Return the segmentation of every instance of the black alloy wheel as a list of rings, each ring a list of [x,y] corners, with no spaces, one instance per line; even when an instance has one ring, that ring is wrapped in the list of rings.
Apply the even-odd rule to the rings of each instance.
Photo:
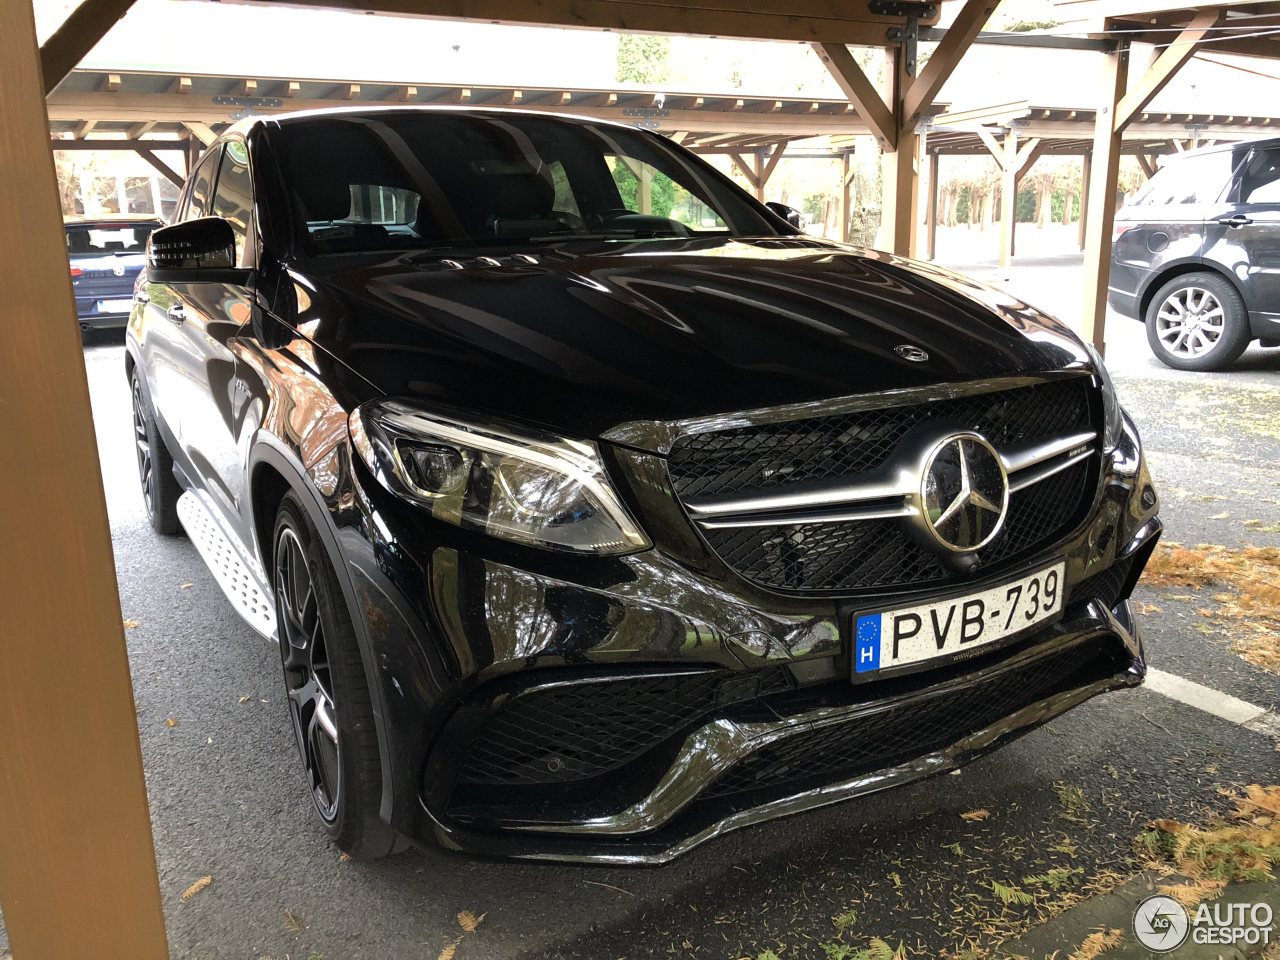
[[[177,503],[181,490],[174,474],[172,458],[159,432],[139,376],[135,372],[131,381],[133,423],[136,455],[141,492],[147,517],[153,529],[162,534],[171,535],[179,533],[181,528],[177,513]]]
[[[313,804],[326,832],[343,851],[358,859],[373,859],[404,849],[397,834],[380,818],[381,764],[369,687],[350,615],[331,562],[295,493],[284,497],[277,515],[273,541],[272,572],[280,653],[290,716]]]
[[[341,788],[341,750],[323,620],[320,616],[318,599],[306,556],[294,530],[286,526],[279,533],[276,545],[275,581],[279,640],[291,716],[300,752],[304,760],[313,801],[322,819],[328,824],[336,819]]]

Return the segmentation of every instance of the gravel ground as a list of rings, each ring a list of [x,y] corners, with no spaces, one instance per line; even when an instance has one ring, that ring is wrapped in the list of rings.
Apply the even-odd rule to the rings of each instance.
[[[277,653],[239,621],[187,540],[155,537],[143,518],[131,453],[121,345],[111,341],[86,348],[124,615],[139,624],[127,632],[169,936],[175,958],[434,958],[462,932],[455,917],[464,909],[485,918],[457,947],[457,958],[756,958],[768,948],[784,960],[828,956],[822,945],[855,945],[879,936],[931,957],[1026,924],[1030,908],[1001,905],[990,884],[1018,885],[1051,867],[1078,868],[1083,884],[1129,869],[1130,839],[1153,815],[1187,819],[1221,802],[1222,785],[1280,779],[1280,756],[1273,742],[1144,690],[1105,696],[956,774],[732,834],[663,868],[634,870],[494,863],[431,851],[415,851],[372,865],[343,862],[313,824],[280,692]],[[1280,545],[1280,351],[1251,350],[1232,372],[1211,376],[1174,373],[1150,359],[1139,325],[1116,319],[1107,350],[1124,401],[1143,432],[1163,503],[1168,539],[1186,543]],[[1261,705],[1280,706],[1276,680],[1233,655],[1226,635],[1205,629],[1192,601],[1172,601],[1142,586],[1139,597],[1162,608],[1143,623],[1153,665]],[[1072,317],[1079,302],[1079,257],[1018,265],[1005,283],[1027,299]],[[213,884],[184,904],[179,894],[205,874]],[[960,814],[982,809],[987,819],[968,821]],[[990,278],[990,266],[970,266]]]

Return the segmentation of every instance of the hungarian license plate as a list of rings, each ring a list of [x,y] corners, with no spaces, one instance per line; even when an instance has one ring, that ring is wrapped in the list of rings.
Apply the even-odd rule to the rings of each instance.
[[[1047,621],[1063,609],[1063,562],[1058,563],[1015,581],[956,598],[880,612],[855,614],[853,626],[853,671],[855,676],[945,658],[1005,639]]]
[[[132,299],[113,299],[99,301],[99,313],[108,314],[114,314],[127,313],[131,312],[132,304]]]

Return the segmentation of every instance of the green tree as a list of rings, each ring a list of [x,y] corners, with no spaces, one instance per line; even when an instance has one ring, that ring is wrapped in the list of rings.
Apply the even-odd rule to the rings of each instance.
[[[635,34],[621,34],[618,39],[615,79],[620,82],[632,82],[647,85],[659,85],[667,81],[670,75],[670,37]]]

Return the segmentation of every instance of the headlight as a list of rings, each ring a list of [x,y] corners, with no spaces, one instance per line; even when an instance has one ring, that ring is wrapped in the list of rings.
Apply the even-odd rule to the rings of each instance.
[[[1113,450],[1120,441],[1123,428],[1121,408],[1113,382],[1101,356],[1093,344],[1086,341],[1084,344],[1096,368],[1102,391],[1104,414],[1104,429],[1103,440],[1104,450]]]
[[[603,555],[626,554],[651,546],[609,484],[595,444],[468,423],[438,414],[430,414],[399,400],[380,400],[363,405],[350,415],[349,426],[353,444],[367,466],[387,489],[426,508],[440,520],[505,539],[553,550]]]

